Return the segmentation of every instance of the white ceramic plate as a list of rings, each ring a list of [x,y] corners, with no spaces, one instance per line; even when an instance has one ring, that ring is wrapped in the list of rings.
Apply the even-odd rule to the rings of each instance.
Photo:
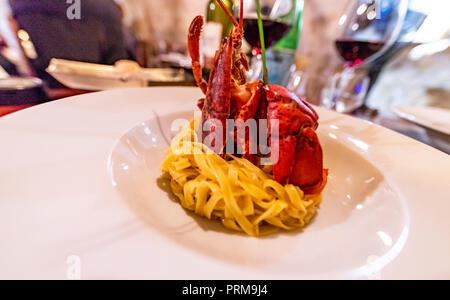
[[[179,82],[185,79],[184,70],[168,69],[148,69],[140,68],[137,64],[130,61],[120,61],[113,66],[96,64],[74,61],[59,59],[52,59],[46,71],[62,84],[70,88],[91,91],[99,91],[123,88],[134,88],[147,86],[149,82]]]
[[[423,126],[437,131],[445,134],[450,135],[450,110],[432,107],[414,106],[397,106],[392,109],[398,116],[402,118]]]
[[[319,133],[325,153],[325,166],[330,169],[330,178],[319,215],[303,232],[287,233],[256,239],[224,230],[220,224],[196,217],[182,209],[167,193],[159,168],[168,140],[173,134],[169,126],[172,120],[181,117],[190,118],[197,99],[201,97],[199,90],[188,88],[155,88],[120,90],[79,96],[35,107],[0,119],[0,279],[13,278],[64,279],[80,276],[84,279],[252,279],[371,278],[394,279],[421,278],[450,278],[450,172],[450,156],[376,125],[318,108],[321,119]]]

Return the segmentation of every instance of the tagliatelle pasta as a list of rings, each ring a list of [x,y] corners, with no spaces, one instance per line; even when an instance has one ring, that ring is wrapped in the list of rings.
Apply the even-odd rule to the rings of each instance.
[[[220,219],[224,226],[233,230],[242,231],[251,236],[258,236],[272,233],[278,229],[291,230],[305,227],[315,215],[322,200],[322,195],[305,195],[299,187],[290,184],[283,186],[273,180],[272,176],[245,159],[238,158],[227,154],[225,159],[218,155],[198,141],[195,131],[195,122],[193,121],[184,127],[172,142],[161,168],[166,176],[170,178],[172,191],[178,198],[184,208],[209,219]]]

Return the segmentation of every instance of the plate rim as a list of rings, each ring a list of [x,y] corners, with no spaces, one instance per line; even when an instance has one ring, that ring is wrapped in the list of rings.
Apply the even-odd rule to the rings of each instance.
[[[393,108],[393,112],[399,117],[403,119],[423,127],[429,130],[433,130],[439,133],[444,134],[448,136],[450,136],[450,129],[446,130],[444,129],[440,126],[436,126],[429,120],[418,118],[416,115],[404,110],[412,107],[416,108],[417,107],[421,107],[425,109],[434,109],[442,111],[446,111],[450,118],[450,110],[440,109],[442,108],[430,107],[415,106],[407,105],[403,105],[401,106],[394,106]]]

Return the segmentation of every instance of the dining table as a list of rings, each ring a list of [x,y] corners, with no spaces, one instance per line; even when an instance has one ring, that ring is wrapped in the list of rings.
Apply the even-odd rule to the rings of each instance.
[[[348,114],[354,117],[365,120],[392,130],[424,143],[445,153],[450,154],[450,136],[435,130],[421,126],[397,116],[393,115],[391,111],[383,110],[376,110],[364,108],[362,109],[358,109],[353,112]],[[60,100],[74,96],[90,93],[93,92],[78,89],[66,88],[60,88],[56,89],[51,89],[47,90],[50,101]],[[148,85],[150,87],[192,87],[196,85],[192,77],[186,78],[186,80],[178,82],[155,82]],[[4,107],[0,106],[0,117],[24,109],[31,107],[31,105],[26,106],[10,107]]]
[[[397,132],[414,139],[450,155],[450,135],[440,132],[436,130],[424,127],[407,120],[401,118],[390,113],[379,111],[375,114],[367,113],[366,111],[358,110],[351,114],[356,117],[373,123],[379,125]]]

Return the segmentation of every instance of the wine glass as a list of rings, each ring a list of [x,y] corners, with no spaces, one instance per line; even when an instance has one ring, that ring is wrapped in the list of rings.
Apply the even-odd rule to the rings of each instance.
[[[397,41],[402,29],[403,24],[408,8],[408,0],[354,0],[349,2],[344,13],[339,20],[337,38],[335,42],[336,48],[344,63],[344,70],[333,77],[322,100],[324,106],[342,112],[351,112],[365,104],[364,103],[370,82],[368,76],[361,76],[362,71],[366,69],[376,60],[385,54]]]
[[[300,5],[298,0],[259,0],[261,7],[261,13],[264,31],[264,40],[266,49],[270,48],[283,38],[292,28],[297,19],[299,11],[298,7]],[[252,53],[253,57],[251,63],[251,69],[248,75],[250,80],[256,80],[261,77],[262,71],[261,43],[259,34],[257,10],[255,0],[244,0],[243,24],[244,28],[244,36],[246,40],[252,48]],[[235,15],[240,16],[240,8],[238,4],[235,8]]]

